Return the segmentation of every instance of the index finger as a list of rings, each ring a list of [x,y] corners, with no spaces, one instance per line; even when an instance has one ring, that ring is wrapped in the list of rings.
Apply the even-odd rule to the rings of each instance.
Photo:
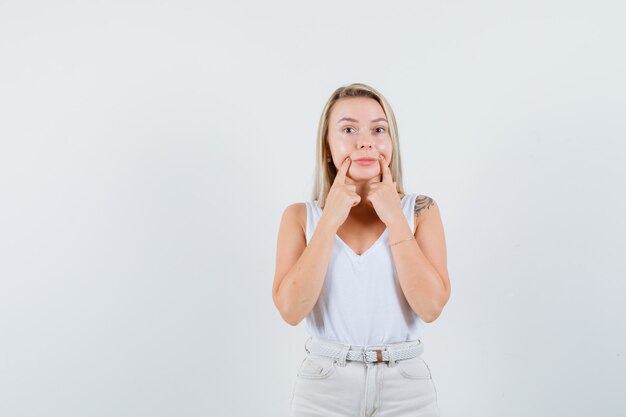
[[[335,178],[335,182],[345,183],[345,180],[346,174],[350,165],[351,165],[351,161],[350,157],[347,157],[343,162]]]
[[[379,160],[381,168],[382,182],[385,182],[392,183],[392,176],[391,172],[383,155],[381,153]]]

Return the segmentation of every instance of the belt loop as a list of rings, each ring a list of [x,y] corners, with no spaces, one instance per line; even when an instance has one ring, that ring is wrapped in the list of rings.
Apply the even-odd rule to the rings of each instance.
[[[386,349],[388,352],[389,361],[388,362],[388,367],[394,367],[396,364],[394,357],[394,349],[390,345],[386,345]]]
[[[339,366],[344,367],[346,366],[346,360],[348,353],[351,348],[351,345],[345,344],[343,345],[342,346],[341,351],[339,355],[339,357],[336,361],[336,362]]]

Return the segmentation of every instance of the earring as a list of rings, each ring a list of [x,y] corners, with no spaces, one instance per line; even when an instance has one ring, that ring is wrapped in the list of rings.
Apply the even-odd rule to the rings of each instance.
[[[329,162],[331,162],[331,158],[327,158],[327,162],[331,163]]]

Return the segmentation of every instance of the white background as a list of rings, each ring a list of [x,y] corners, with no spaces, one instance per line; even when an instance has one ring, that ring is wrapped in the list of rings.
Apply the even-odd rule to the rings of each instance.
[[[571,1],[269,2],[145,1],[40,2],[0,1],[0,416],[13,417],[285,416],[307,337],[303,323],[294,328],[283,322],[271,299],[277,231],[282,211],[289,204],[311,198],[317,122],[324,103],[335,88],[354,82],[369,83],[389,99],[398,119],[406,191],[429,195],[438,202],[445,227],[452,295],[441,317],[426,326],[424,359],[431,365],[443,417],[618,416],[626,415],[625,256],[626,103],[624,6],[618,1]]]

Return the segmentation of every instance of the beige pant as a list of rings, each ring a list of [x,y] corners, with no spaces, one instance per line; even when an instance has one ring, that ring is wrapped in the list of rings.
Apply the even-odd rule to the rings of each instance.
[[[337,360],[307,352],[301,363],[294,386],[290,410],[290,417],[440,417],[436,391],[429,367],[419,355],[413,358],[398,361],[371,363],[346,360],[347,345],[311,336],[305,343],[305,349],[310,342],[343,349],[342,357]],[[406,342],[379,346],[390,350],[412,343]],[[374,345],[367,348],[373,349]]]

